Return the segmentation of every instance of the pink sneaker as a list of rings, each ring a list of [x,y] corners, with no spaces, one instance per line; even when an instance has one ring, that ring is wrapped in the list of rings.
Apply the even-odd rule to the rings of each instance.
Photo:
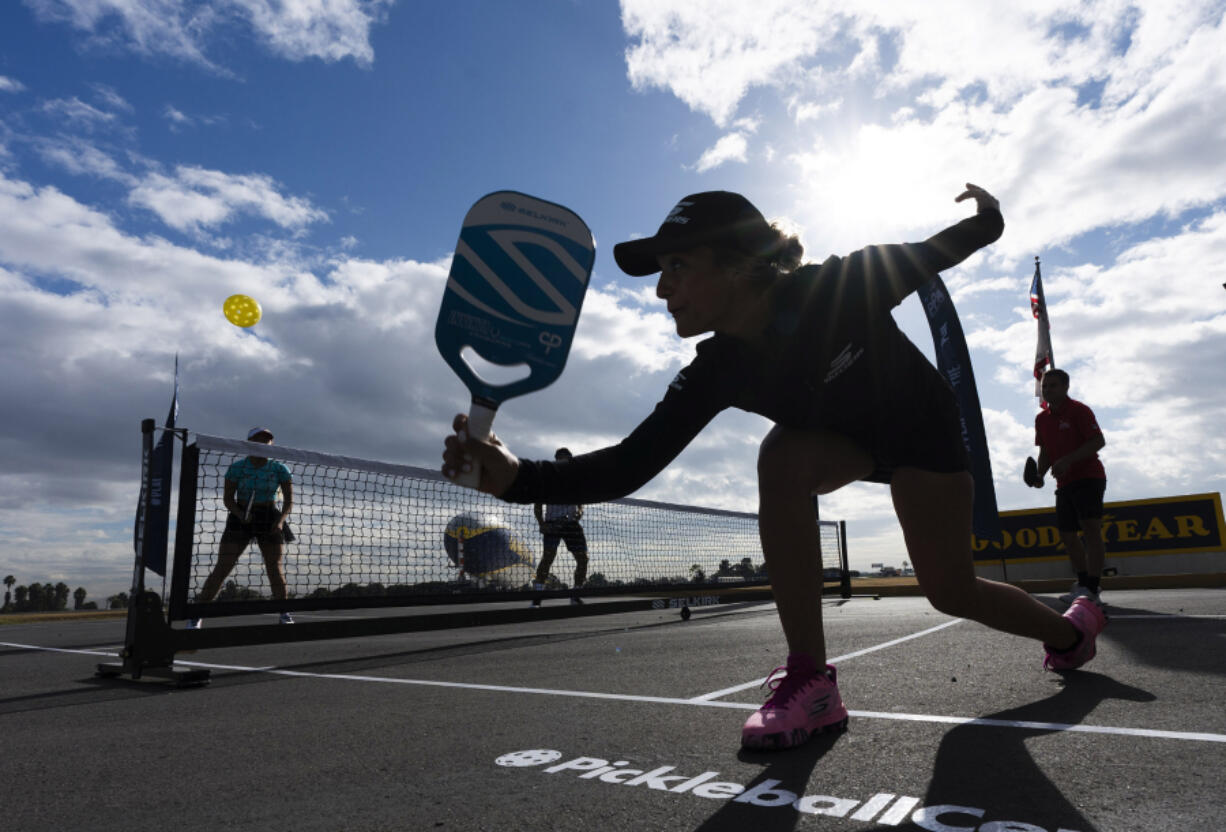
[[[1089,662],[1096,655],[1096,638],[1106,626],[1107,620],[1099,605],[1087,597],[1077,597],[1063,616],[1070,621],[1081,635],[1080,641],[1073,647],[1067,650],[1061,651],[1045,645],[1046,655],[1044,661],[1044,669],[1057,671],[1076,669]]]
[[[789,748],[805,743],[812,735],[826,731],[846,730],[848,713],[838,692],[835,667],[827,665],[824,673],[819,673],[812,658],[803,654],[790,654],[786,667],[775,668],[765,682],[773,692],[763,706],[750,717],[743,727],[742,746],[754,750],[776,750]],[[786,672],[782,679],[774,678],[781,670]]]

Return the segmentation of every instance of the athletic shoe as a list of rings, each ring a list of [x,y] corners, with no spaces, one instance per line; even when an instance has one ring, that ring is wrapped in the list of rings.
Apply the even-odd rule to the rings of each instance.
[[[848,713],[838,692],[835,667],[827,665],[824,673],[819,673],[812,658],[802,654],[791,654],[785,667],[775,668],[765,682],[773,692],[763,706],[748,719],[742,730],[742,747],[753,750],[779,750],[801,745],[817,732],[844,730],[847,726]],[[774,678],[781,670],[786,674],[781,679]]]
[[[570,605],[585,605],[582,599],[576,596],[570,599]]]
[[[530,606],[532,608],[541,608],[541,600],[538,598],[532,600]]]
[[[294,621],[290,613],[286,612],[282,612],[280,615],[279,622],[282,624],[293,624]]]
[[[202,629],[202,618],[191,618],[193,619],[188,619],[185,625],[185,629],[192,630]]]
[[[1072,605],[1063,617],[1069,620],[1074,626],[1081,638],[1073,647],[1062,651],[1045,645],[1046,655],[1044,661],[1044,669],[1057,671],[1076,669],[1089,662],[1096,655],[1096,639],[1108,623],[1106,617],[1097,604],[1087,597],[1079,597],[1073,601]]]

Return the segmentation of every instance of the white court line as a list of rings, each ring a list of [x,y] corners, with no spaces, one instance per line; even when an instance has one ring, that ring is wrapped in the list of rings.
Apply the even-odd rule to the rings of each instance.
[[[951,626],[962,623],[965,619],[955,619],[940,625],[887,642],[837,657],[828,659],[828,663],[834,665],[840,662],[883,649],[936,632]],[[760,686],[766,682],[768,676],[747,683],[697,696],[691,699],[695,702],[708,702],[736,692]]]
[[[1110,613],[1109,605],[1106,610],[1109,621],[1128,620],[1172,620],[1195,619],[1226,619],[1226,615],[1216,614],[1161,614],[1157,613],[1147,614],[1130,614],[1118,615]]]
[[[96,649],[66,649],[16,643],[0,642],[0,647],[9,647],[36,651],[99,656],[102,657],[118,657],[120,653],[114,652],[104,651]]]
[[[294,677],[513,693],[520,693],[578,698],[755,711],[760,706],[755,703],[738,703],[718,701],[700,701],[695,699],[540,688],[534,688],[347,674],[335,674],[282,670],[274,666],[260,667],[216,664],[186,661],[175,664],[199,668],[268,674]],[[1054,723],[1002,720],[981,718],[850,710],[849,715],[858,718],[960,725],[986,726],[1062,732],[1085,733],[1205,742],[1226,743],[1226,735],[1201,732],[1184,732]],[[114,657],[118,654],[0,642],[0,646],[40,651]]]

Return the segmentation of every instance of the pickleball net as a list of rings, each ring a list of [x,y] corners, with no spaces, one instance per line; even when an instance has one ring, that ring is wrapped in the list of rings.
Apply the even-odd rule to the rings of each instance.
[[[284,544],[283,564],[290,604],[274,603],[292,609],[392,606],[502,600],[541,595],[533,586],[544,542],[531,505],[513,505],[451,483],[429,469],[197,434],[182,456],[171,603],[172,617],[186,615],[214,565],[229,512],[223,502],[227,468],[248,455],[280,460],[291,470],[293,509],[287,520],[294,539]],[[574,559],[563,541],[544,587],[547,594],[622,595],[683,590],[696,593],[768,585],[759,542],[757,514],[633,499],[584,506],[581,522],[588,551],[587,581],[579,588],[573,586]],[[259,546],[253,541],[234,567],[215,602],[207,604],[209,616],[264,611],[273,603]],[[820,522],[822,567],[828,582],[846,584],[848,567],[843,524],[835,521]]]

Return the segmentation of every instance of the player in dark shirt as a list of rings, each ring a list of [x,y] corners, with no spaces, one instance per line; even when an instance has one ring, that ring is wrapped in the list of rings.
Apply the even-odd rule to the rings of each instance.
[[[1094,604],[1075,603],[1063,617],[1016,587],[975,577],[971,549],[972,484],[954,393],[936,369],[898,329],[889,311],[914,290],[998,238],[1004,227],[996,198],[970,183],[956,201],[974,199],[978,213],[920,243],[876,246],[802,267],[800,242],[777,231],[744,197],[723,191],[686,196],[669,214],[655,236],[615,245],[614,258],[628,275],[660,274],[656,295],[665,300],[681,337],[715,333],[698,345],[695,361],[679,373],[654,411],[620,444],[562,462],[518,460],[495,436],[484,442],[468,438],[466,417],[458,415],[445,442],[443,473],[452,479],[474,459],[481,465],[481,489],[511,502],[596,503],[630,494],[666,467],[718,412],[730,406],[764,415],[776,423],[761,445],[758,463],[760,537],[789,654],[784,678],[772,683],[773,694],[743,727],[742,742],[747,748],[786,748],[803,742],[816,732],[846,726],[847,712],[838,693],[834,668],[827,665],[821,615],[820,541],[810,498],[861,480],[888,483],[920,587],[938,610],[1041,641],[1048,647],[1044,666],[1066,670],[1088,662],[1105,620]]]

